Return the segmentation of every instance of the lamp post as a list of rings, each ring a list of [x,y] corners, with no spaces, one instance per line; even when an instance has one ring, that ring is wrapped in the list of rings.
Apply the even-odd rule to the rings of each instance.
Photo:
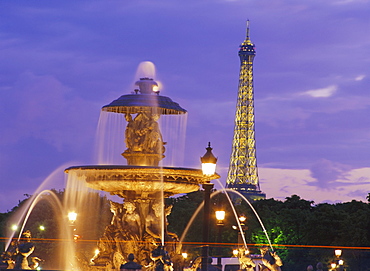
[[[336,249],[334,252],[335,255],[337,259],[335,265],[334,269],[335,268],[337,268],[332,270],[337,270],[341,271],[344,270],[344,261],[341,259],[342,251],[341,249]]]
[[[243,240],[242,235],[244,235],[247,228],[245,224],[245,223],[247,219],[247,217],[243,214],[242,214],[238,217],[240,224],[241,228],[241,232],[238,228],[236,229],[240,232],[238,232],[238,245],[239,249],[243,247]]]
[[[204,206],[203,229],[203,243],[202,252],[201,271],[208,271],[208,256],[209,228],[210,206],[210,197],[211,191],[214,185],[213,183],[207,182],[201,185],[204,190]],[[202,166],[202,170],[204,175],[211,176],[215,174],[216,165],[217,159],[212,153],[212,149],[209,141],[207,149],[207,151],[201,159]]]
[[[218,233],[218,248],[217,252],[218,256],[217,261],[217,265],[221,271],[222,266],[221,261],[221,245],[222,233],[222,229],[224,225],[223,220],[224,222],[225,216],[225,211],[223,210],[219,210],[215,212],[215,213],[217,221]]]

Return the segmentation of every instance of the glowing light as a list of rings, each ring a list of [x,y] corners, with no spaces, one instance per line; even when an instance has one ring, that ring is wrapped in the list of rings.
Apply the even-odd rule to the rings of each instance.
[[[210,163],[202,163],[202,170],[204,175],[206,175],[210,176],[214,174],[216,169],[216,164]]]
[[[335,252],[336,257],[340,257],[342,253],[342,250],[340,249],[336,249]]]
[[[45,230],[45,227],[42,225],[40,225],[39,228],[42,232],[43,231]]]
[[[71,223],[74,223],[76,221],[77,217],[77,213],[73,211],[72,211],[68,213],[68,218]]]
[[[159,87],[154,85],[153,88],[153,92],[158,92],[159,91]]]
[[[244,223],[246,220],[247,219],[245,215],[241,215],[239,218],[239,221],[242,223]]]
[[[218,221],[223,221],[225,217],[225,211],[217,211],[215,212],[216,218]]]
[[[11,230],[16,231],[18,228],[18,226],[14,224],[11,226]]]
[[[203,157],[201,157],[202,169],[203,174],[209,176],[211,176],[215,174],[217,158],[213,155],[212,150],[211,146],[210,148],[210,143],[209,141],[208,146],[206,149],[207,151]]]
[[[238,249],[234,249],[233,252],[232,252],[234,257],[237,257],[239,253],[239,250]]]
[[[182,256],[185,260],[188,256],[189,255],[185,252],[184,253],[183,251]]]

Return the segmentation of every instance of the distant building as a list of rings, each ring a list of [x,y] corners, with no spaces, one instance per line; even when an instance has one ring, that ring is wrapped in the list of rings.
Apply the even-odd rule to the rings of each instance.
[[[255,55],[255,48],[249,37],[249,21],[247,21],[247,32],[245,41],[240,45],[239,56],[241,60],[237,103],[235,118],[234,134],[230,162],[226,184],[227,188],[233,189],[239,192],[250,201],[265,199],[266,195],[260,190],[256,157],[255,130],[254,99],[253,76],[253,62]],[[233,199],[239,198],[231,195]]]

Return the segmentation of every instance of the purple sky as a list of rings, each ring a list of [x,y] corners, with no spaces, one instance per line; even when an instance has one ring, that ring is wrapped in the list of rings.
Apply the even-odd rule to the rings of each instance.
[[[250,36],[256,47],[257,55],[254,62],[254,75],[257,157],[261,188],[269,198],[283,199],[294,194],[316,202],[349,201],[353,199],[366,201],[370,183],[370,0],[280,0],[258,1],[241,0],[185,1],[164,0],[152,1],[122,1],[118,0],[80,1],[17,0],[0,2],[0,120],[1,130],[0,153],[0,212],[5,212],[17,204],[24,194],[33,194],[37,187],[53,172],[61,177],[47,188],[64,188],[63,169],[72,165],[91,164],[93,159],[95,136],[101,107],[122,95],[132,92],[137,67],[143,61],[151,61],[156,65],[157,77],[164,84],[160,94],[170,97],[188,111],[185,161],[183,166],[200,168],[199,157],[204,154],[208,141],[212,142],[214,153],[219,158],[218,169],[224,184],[231,150],[239,71],[238,46],[244,41],[246,20],[250,20]]]

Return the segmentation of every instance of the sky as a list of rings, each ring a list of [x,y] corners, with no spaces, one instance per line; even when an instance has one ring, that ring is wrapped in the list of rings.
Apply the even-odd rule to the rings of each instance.
[[[0,212],[7,212],[28,194],[33,194],[40,185],[46,183],[45,187],[61,189],[65,186],[64,168],[94,163],[94,149],[101,107],[122,95],[131,93],[138,65],[144,61],[152,61],[156,68],[156,79],[161,82],[161,95],[168,96],[188,111],[183,166],[200,169],[199,157],[203,155],[209,140],[218,159],[217,169],[221,183],[225,183],[231,152],[240,63],[238,55],[239,45],[245,40],[246,20],[250,19],[250,38],[257,48],[254,63],[254,81],[257,161],[261,190],[270,198],[282,200],[294,194],[316,203],[327,202],[332,203],[359,200],[366,201],[370,187],[370,0],[261,0],[193,0],[183,1],[169,0],[145,1],[95,0],[83,1],[18,0],[14,1],[0,1],[0,186]]]

